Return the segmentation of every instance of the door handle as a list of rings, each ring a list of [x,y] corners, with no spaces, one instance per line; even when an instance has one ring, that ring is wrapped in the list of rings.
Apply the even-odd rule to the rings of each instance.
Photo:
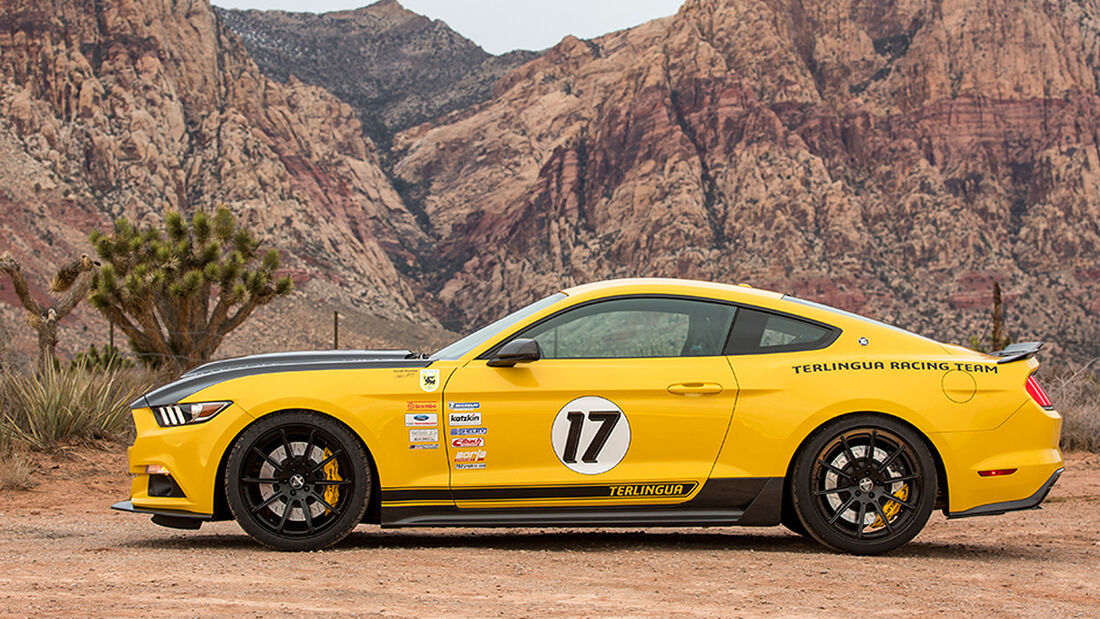
[[[690,383],[681,383],[673,384],[668,387],[668,392],[677,395],[692,396],[711,395],[720,394],[723,390],[723,386],[717,383],[701,382],[692,382]]]

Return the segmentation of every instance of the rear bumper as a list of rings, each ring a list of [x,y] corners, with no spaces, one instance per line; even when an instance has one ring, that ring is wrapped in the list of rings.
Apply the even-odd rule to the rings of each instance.
[[[947,512],[947,518],[960,518],[976,516],[999,515],[1011,511],[1037,509],[1046,498],[1056,482],[1064,471],[1064,467],[1056,470],[1044,484],[1032,495],[1023,499],[994,503],[978,506],[959,512]]]

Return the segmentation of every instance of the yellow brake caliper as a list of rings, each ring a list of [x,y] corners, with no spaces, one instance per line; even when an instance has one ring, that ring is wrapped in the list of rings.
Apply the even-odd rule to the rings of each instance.
[[[901,507],[897,502],[891,501],[884,505],[882,510],[888,521],[892,521],[895,515],[900,511]],[[902,501],[908,500],[909,492],[908,484],[905,484],[895,492],[892,496]],[[883,518],[879,516],[871,526],[873,528],[884,526]]]
[[[332,481],[341,481],[342,479],[340,475],[337,460],[333,457],[323,468],[327,480]],[[335,506],[339,498],[339,486],[335,485],[329,485],[325,487],[324,496],[324,500],[330,505]],[[328,459],[331,455],[331,450],[326,448],[323,453],[323,459]],[[326,508],[326,515],[331,511]]]

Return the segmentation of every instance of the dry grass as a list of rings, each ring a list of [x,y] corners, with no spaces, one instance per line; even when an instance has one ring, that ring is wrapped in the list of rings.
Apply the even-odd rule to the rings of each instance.
[[[0,450],[0,490],[25,490],[34,486],[34,474],[36,467],[32,458],[26,451],[7,449]]]
[[[50,369],[41,373],[5,372],[0,379],[0,431],[10,444],[36,450],[49,450],[71,443],[89,443],[103,439],[123,440],[133,435],[129,403],[152,386],[156,380],[147,372],[135,369],[115,369],[99,371],[79,366],[71,369]]]
[[[1093,452],[1100,452],[1100,384],[1095,369],[1097,364],[1096,360],[1074,370],[1066,371],[1042,378],[1043,384],[1056,408],[1063,417],[1061,446],[1065,451],[1079,450]]]

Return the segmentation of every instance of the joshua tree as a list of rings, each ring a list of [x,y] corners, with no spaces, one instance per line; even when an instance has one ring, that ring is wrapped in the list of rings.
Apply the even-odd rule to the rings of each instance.
[[[980,337],[973,335],[969,336],[969,347],[980,352],[990,352],[1002,350],[1013,342],[1011,338],[1004,334],[1003,306],[1001,289],[999,283],[994,280],[992,292],[992,311],[991,315],[992,325],[990,335],[990,349],[986,349]]]
[[[41,371],[56,363],[55,351],[58,340],[58,322],[70,313],[91,288],[97,264],[86,255],[62,267],[55,275],[50,286],[51,293],[65,293],[52,304],[43,306],[31,293],[20,264],[6,251],[0,258],[0,270],[10,276],[15,291],[27,313],[27,322],[38,334],[39,351],[38,366]]]
[[[290,278],[275,278],[273,273],[279,266],[279,254],[274,248],[261,255],[258,242],[248,230],[240,226],[227,208],[220,208],[212,217],[200,211],[189,221],[177,212],[167,213],[164,232],[150,227],[138,229],[123,217],[115,221],[113,233],[92,232],[90,238],[104,264],[94,279],[90,303],[125,333],[137,354],[150,365],[183,371],[209,360],[227,334],[245,321],[255,308],[292,291]]]

